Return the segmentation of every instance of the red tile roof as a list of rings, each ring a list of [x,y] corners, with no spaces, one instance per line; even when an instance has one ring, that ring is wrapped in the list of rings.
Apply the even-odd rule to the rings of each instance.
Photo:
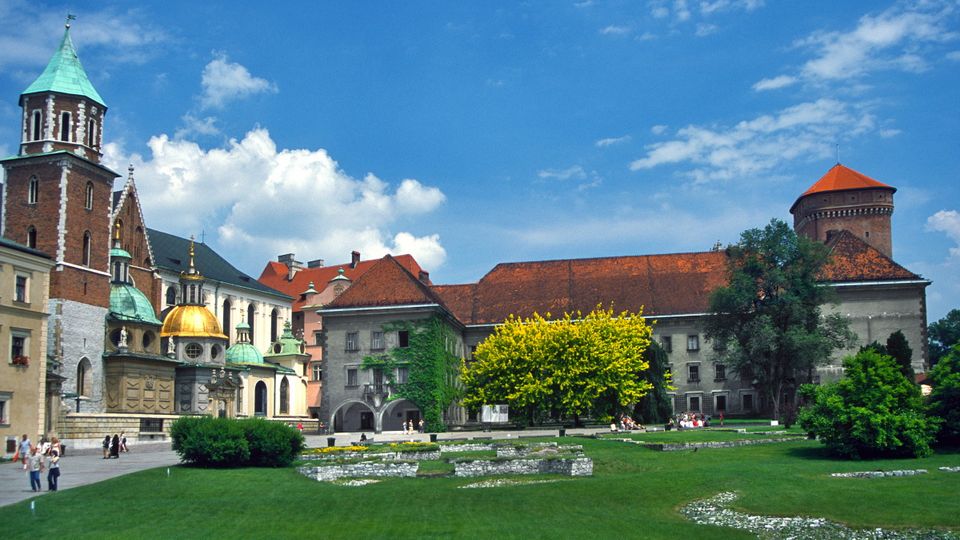
[[[821,277],[824,281],[832,282],[884,281],[891,280],[910,280],[921,279],[921,277],[909,271],[852,233],[846,230],[842,230],[828,238],[827,243],[831,253],[831,261],[821,270]]]
[[[813,194],[827,192],[877,188],[886,188],[895,192],[896,188],[878,181],[863,174],[838,163],[799,197],[792,206],[790,212],[796,206],[800,199]]]
[[[423,283],[401,264],[397,258],[387,255],[376,262],[358,279],[332,302],[324,307],[331,308],[387,306],[431,304],[443,304],[441,300],[428,285]]]
[[[374,260],[359,261],[355,268],[349,263],[312,268],[303,268],[297,271],[293,280],[287,280],[288,270],[286,264],[275,261],[268,262],[258,280],[261,283],[286,294],[294,298],[293,311],[301,311],[304,304],[301,294],[308,289],[309,284],[312,280],[317,291],[322,291],[330,280],[338,275],[338,270],[342,268],[346,277],[355,281],[382,259],[372,259]],[[418,275],[422,269],[415,259],[410,255],[400,255],[394,258],[397,262],[413,275]]]

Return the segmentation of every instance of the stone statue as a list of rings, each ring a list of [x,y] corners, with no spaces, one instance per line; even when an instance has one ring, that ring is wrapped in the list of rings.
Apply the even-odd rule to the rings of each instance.
[[[168,340],[167,349],[167,355],[171,357],[175,356],[175,347],[174,340],[171,336]]]
[[[127,348],[127,339],[128,335],[125,326],[122,326],[120,331],[119,348]]]

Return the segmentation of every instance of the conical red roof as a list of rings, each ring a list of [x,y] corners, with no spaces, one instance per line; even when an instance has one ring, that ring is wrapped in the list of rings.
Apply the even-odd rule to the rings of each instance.
[[[800,196],[802,197],[816,193],[824,192],[859,189],[876,188],[886,188],[896,190],[893,187],[873,179],[861,173],[846,167],[838,163],[833,167],[819,180]]]

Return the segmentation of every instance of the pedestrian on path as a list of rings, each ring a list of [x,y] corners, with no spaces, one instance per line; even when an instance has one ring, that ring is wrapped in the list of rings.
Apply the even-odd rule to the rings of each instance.
[[[110,458],[119,458],[120,444],[120,440],[118,435],[115,433],[110,444]]]
[[[24,471],[28,469],[28,461],[31,455],[32,444],[29,439],[27,434],[23,434],[22,439],[19,445],[17,454],[22,462]]]
[[[103,459],[108,459],[111,440],[109,435],[106,435],[102,443]]]
[[[28,459],[29,474],[29,478],[32,491],[36,492],[42,490],[41,477],[41,472],[43,469],[43,457],[37,447],[34,447]]]
[[[49,491],[57,491],[58,487],[58,481],[60,474],[60,470],[59,466],[60,456],[59,450],[51,449],[49,457],[48,468],[48,474],[47,478]],[[39,478],[38,483],[39,485]]]

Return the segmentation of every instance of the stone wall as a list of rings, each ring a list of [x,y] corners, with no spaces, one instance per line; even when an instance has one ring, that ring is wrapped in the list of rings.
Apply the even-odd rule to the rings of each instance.
[[[517,474],[525,475],[538,474],[558,474],[570,476],[591,476],[593,471],[593,464],[592,459],[584,457],[572,459],[521,459],[502,461],[480,460],[456,462],[454,474],[457,477],[470,477]]]
[[[117,434],[124,432],[130,446],[138,442],[156,442],[169,440],[169,432],[171,424],[180,416],[170,415],[109,414],[95,414],[73,413],[61,417],[57,427],[58,436],[71,448],[99,448],[105,435]],[[162,432],[140,434],[140,420],[143,418],[162,420]]]
[[[415,477],[419,467],[419,463],[375,462],[362,462],[364,463],[333,465],[314,467],[301,467],[297,470],[306,476],[321,481],[332,481],[340,478],[399,477]]]

